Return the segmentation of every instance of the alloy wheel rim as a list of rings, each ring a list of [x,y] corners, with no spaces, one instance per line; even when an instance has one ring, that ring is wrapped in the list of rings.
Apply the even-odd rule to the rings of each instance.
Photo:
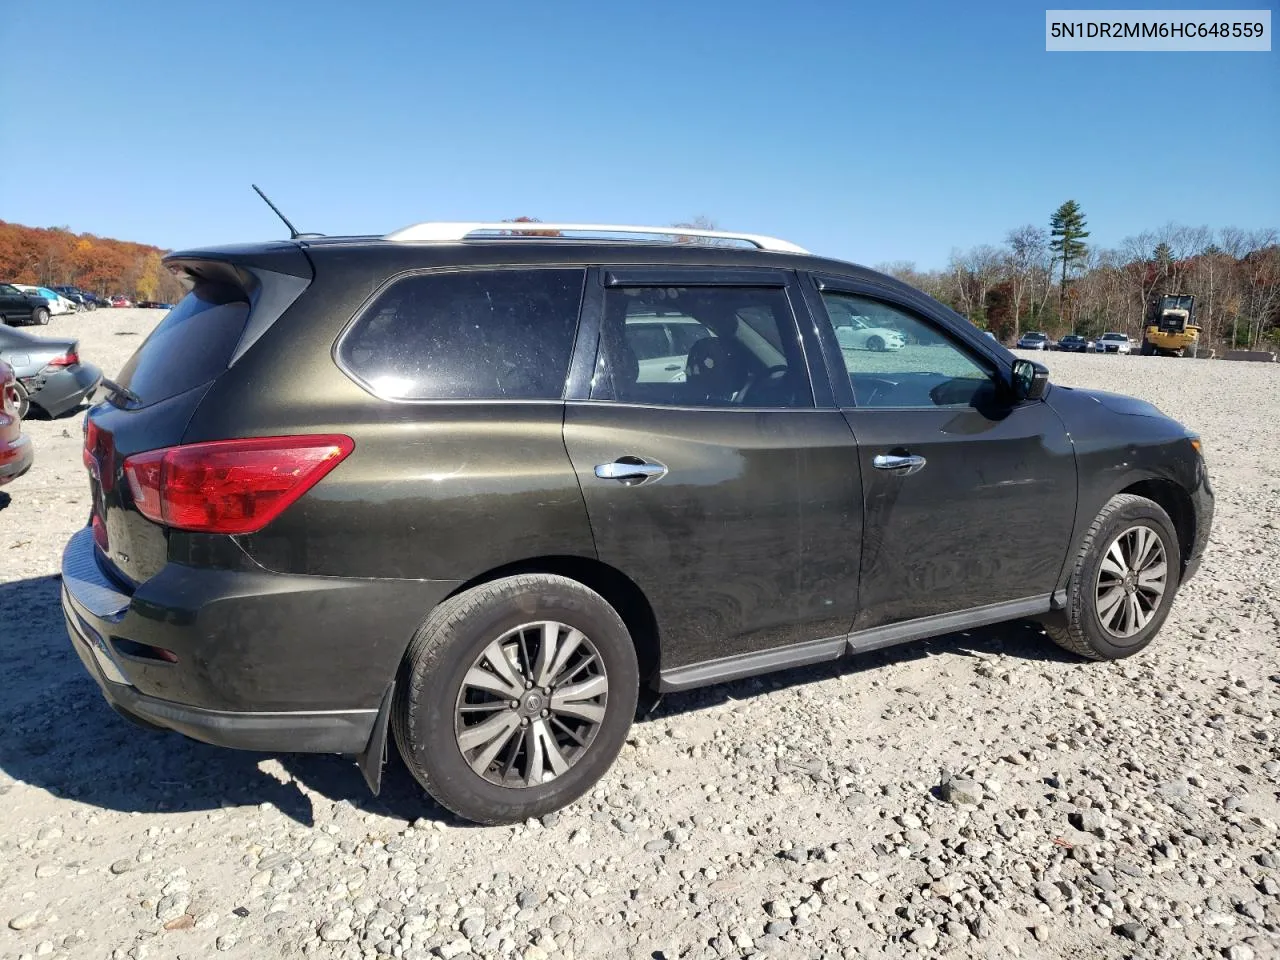
[[[1114,538],[1104,554],[1098,572],[1095,588],[1095,607],[1099,621],[1106,632],[1118,640],[1129,640],[1152,622],[1166,592],[1168,580],[1167,556],[1162,539],[1150,526],[1140,524],[1128,528]]]
[[[605,717],[608,695],[608,676],[598,650],[583,632],[558,621],[538,621],[514,628],[486,645],[464,676],[455,707],[455,740],[464,760],[476,774],[499,786],[527,789],[550,782],[571,769],[589,749]]]

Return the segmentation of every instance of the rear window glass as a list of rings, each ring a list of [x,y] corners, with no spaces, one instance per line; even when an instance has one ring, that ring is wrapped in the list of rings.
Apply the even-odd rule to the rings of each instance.
[[[585,276],[583,268],[479,271],[411,276],[395,282],[369,306],[339,344],[339,358],[350,373],[364,381],[379,396],[394,399],[559,399],[562,394],[576,329]]]
[[[146,339],[121,371],[119,382],[141,398],[144,404],[158,402],[213,380],[225,370],[245,327],[250,308],[241,291],[229,286],[200,284],[178,302]]]

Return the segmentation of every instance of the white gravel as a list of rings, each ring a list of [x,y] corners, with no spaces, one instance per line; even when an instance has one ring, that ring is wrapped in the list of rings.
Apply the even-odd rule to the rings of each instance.
[[[1154,645],[1133,661],[1083,664],[1062,654],[1025,623],[943,638],[835,664],[668,697],[652,720],[638,724],[616,767],[592,794],[561,814],[512,828],[473,828],[444,817],[395,766],[381,798],[370,798],[354,766],[338,758],[228,753],[132,726],[109,711],[68,646],[58,607],[58,553],[88,514],[78,415],[27,425],[38,449],[35,469],[0,495],[0,957],[291,957],[730,957],[1224,957],[1237,960],[1280,956],[1280,724],[1280,507],[1280,365],[1047,354],[1056,381],[1141,395],[1203,433],[1217,493],[1217,518],[1208,556]],[[54,320],[47,333],[76,332],[83,356],[114,374],[159,314],[117,310]]]

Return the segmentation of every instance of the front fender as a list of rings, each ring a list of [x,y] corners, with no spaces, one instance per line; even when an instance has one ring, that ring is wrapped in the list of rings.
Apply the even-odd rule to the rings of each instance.
[[[1108,500],[1117,494],[1145,482],[1160,481],[1174,485],[1190,500],[1194,519],[1190,548],[1185,551],[1183,580],[1194,571],[1207,538],[1212,511],[1212,493],[1204,463],[1191,442],[1194,434],[1181,424],[1138,400],[1122,405],[1116,396],[1054,385],[1046,399],[1062,419],[1074,444],[1078,473],[1078,493],[1071,548],[1058,581],[1059,590],[1064,589],[1088,529]],[[1128,408],[1135,412],[1118,412]]]

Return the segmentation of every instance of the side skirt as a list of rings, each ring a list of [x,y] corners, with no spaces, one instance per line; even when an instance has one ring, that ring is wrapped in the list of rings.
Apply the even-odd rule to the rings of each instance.
[[[1054,607],[1051,596],[1042,596],[987,605],[956,612],[885,625],[844,635],[708,661],[660,671],[658,689],[662,692],[675,692],[840,658],[845,655],[862,653],[930,637],[1046,613]]]

